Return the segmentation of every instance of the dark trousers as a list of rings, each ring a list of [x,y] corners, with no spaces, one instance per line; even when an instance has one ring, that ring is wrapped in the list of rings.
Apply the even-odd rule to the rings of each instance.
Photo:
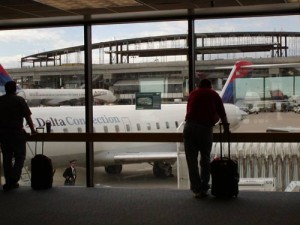
[[[3,158],[3,163],[4,175],[6,183],[7,184],[13,184],[18,182],[21,176],[23,166],[26,155],[26,145],[25,132],[22,130],[18,130],[16,131],[1,132],[0,135],[0,140]]]
[[[184,135],[184,141],[185,151],[188,168],[190,183],[190,187],[193,192],[199,192],[202,190],[208,190],[210,185],[208,185],[210,178],[210,156],[212,145],[213,135],[212,131],[212,127],[206,126],[191,122],[186,122],[183,133]],[[198,158],[200,152],[200,161]]]

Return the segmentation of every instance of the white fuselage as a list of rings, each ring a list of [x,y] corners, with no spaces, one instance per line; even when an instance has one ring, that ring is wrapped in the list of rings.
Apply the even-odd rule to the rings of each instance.
[[[82,101],[85,97],[85,89],[20,89],[18,91],[18,95],[24,98],[29,103],[27,104],[36,106],[40,105],[53,106],[58,106],[64,103],[70,103],[73,101]],[[95,101],[110,103],[115,102],[116,98],[111,91],[103,89],[93,89],[92,94]]]
[[[152,132],[177,132],[177,129],[184,120],[186,108],[186,104],[167,104],[161,106],[161,110],[136,110],[134,105],[93,106],[93,120],[94,132],[98,133],[109,132],[107,133],[126,132],[139,132],[143,133]],[[119,164],[118,157],[122,158],[122,164],[138,162],[149,162],[160,155],[172,153],[172,155],[176,155],[176,143],[143,143],[139,142],[131,143],[115,143],[96,142],[94,145],[94,153],[95,165],[99,166]],[[45,126],[45,121],[50,119],[52,132],[58,133],[75,132],[85,132],[85,107],[75,106],[77,107],[44,107],[31,108],[33,121],[36,127]],[[75,158],[81,163],[85,163],[85,143],[76,142],[72,143],[54,142],[45,142],[45,154],[52,158],[55,166],[65,165],[68,160]],[[242,118],[241,112],[238,107],[231,104],[224,104],[232,129],[238,125]],[[28,143],[28,151],[27,156],[32,157],[32,152],[34,149],[34,143]]]

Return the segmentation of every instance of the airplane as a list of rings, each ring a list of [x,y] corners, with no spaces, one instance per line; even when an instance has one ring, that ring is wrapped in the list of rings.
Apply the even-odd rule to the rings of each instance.
[[[186,104],[162,104],[160,110],[155,109],[137,110],[135,105],[129,105],[93,106],[93,117],[94,132],[176,132],[183,126],[186,109]],[[142,163],[150,163],[153,167],[153,172],[154,176],[162,178],[172,176],[172,165],[177,161],[177,143],[144,143],[140,142],[130,143],[116,143],[94,142],[94,162],[95,166],[105,166],[105,171],[109,174],[121,174],[123,164]],[[52,132],[85,132],[85,107],[77,106],[71,107],[67,105],[62,107],[39,107],[31,108],[32,114],[32,118],[36,127],[44,127],[47,120],[51,122]],[[45,153],[52,159],[54,166],[59,167],[63,166],[71,159],[76,159],[78,164],[85,165],[85,143],[77,143],[49,142],[45,144]],[[232,104],[224,103],[225,108],[231,129],[235,129],[239,124],[245,114],[236,106]],[[28,142],[28,151],[33,154],[26,154],[29,159],[33,155],[35,146],[33,142]],[[234,81],[233,77],[237,75],[237,70],[238,66],[230,73],[229,80]],[[230,83],[227,83],[222,90],[226,90]],[[237,65],[243,64],[243,62],[238,62]]]
[[[285,95],[280,89],[276,88],[269,91],[269,100],[263,100],[257,92],[250,90],[245,90],[245,94],[242,98],[236,99],[235,98],[234,94],[236,91],[234,86],[234,82],[231,82],[226,92],[221,94],[224,101],[229,102],[238,106],[243,110],[249,113],[256,113],[256,114],[262,110],[269,111],[289,111],[293,110],[297,113],[297,109],[299,96],[295,95],[289,96]],[[239,73],[234,79],[245,78],[250,78],[250,72],[255,69],[283,68],[300,68],[300,63],[293,63],[271,64],[265,64],[255,65],[249,61],[243,61],[243,64],[235,65],[241,67],[238,69]],[[220,69],[230,68],[232,67],[217,67]],[[227,82],[230,82],[228,79]]]
[[[266,132],[270,133],[274,133],[278,132],[283,133],[281,132],[289,133],[298,132],[296,133],[300,132],[300,128],[298,127],[288,126],[286,127],[268,127],[266,131]]]
[[[85,94],[85,89],[48,89],[50,88],[44,89],[23,89],[18,86],[17,90],[17,94],[25,99],[29,106],[41,106],[39,105],[48,106],[59,106],[64,104],[73,105],[84,102]],[[104,89],[93,89],[93,98],[96,103],[112,103],[116,101],[116,98],[111,91]],[[12,79],[0,63],[0,94],[4,95],[5,91],[4,88],[4,84],[8,81],[12,80]]]

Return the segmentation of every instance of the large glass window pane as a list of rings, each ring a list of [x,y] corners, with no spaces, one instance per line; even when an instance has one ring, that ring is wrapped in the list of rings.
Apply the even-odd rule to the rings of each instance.
[[[300,125],[298,113],[299,83],[299,58],[300,52],[299,45],[300,39],[299,16],[283,16],[281,17],[266,17],[201,20],[196,21],[197,52],[196,71],[196,80],[207,78],[213,82],[214,89],[219,90],[225,87],[229,91],[224,94],[223,99],[227,105],[236,106],[248,114],[243,120],[239,122],[239,126],[232,127],[232,132],[246,132],[289,131],[292,127],[299,131]],[[296,143],[233,143],[231,148],[232,156],[239,160],[239,168],[242,182],[248,182],[252,184],[256,182],[270,182],[266,179],[274,179],[276,190],[283,191],[292,180],[299,180],[299,165],[289,160],[292,154],[300,154]],[[219,154],[219,144],[215,143],[212,152],[212,158]],[[229,77],[232,71],[236,72],[233,77]],[[231,115],[233,111],[228,110],[226,114]],[[230,80],[228,87],[226,81]]]
[[[19,87],[17,91],[19,95],[25,98],[32,112],[32,116],[35,127],[45,127],[46,122],[50,120],[51,126],[51,132],[57,133],[80,132],[85,132],[85,110],[83,106],[85,97],[84,86],[84,55],[82,50],[83,40],[83,27],[63,27],[59,28],[35,29],[0,31],[1,38],[0,47],[1,47],[0,62],[11,78],[16,81]],[[64,185],[65,178],[63,176],[64,170],[69,167],[71,160],[77,160],[76,185],[86,185],[85,164],[85,143],[44,142],[44,154],[51,158],[55,170],[54,179],[54,186],[59,186]],[[30,161],[34,154],[36,148],[38,153],[41,153],[43,144],[38,142],[36,147],[34,142],[27,142],[27,150],[26,159],[20,185],[30,185]],[[7,80],[7,78],[3,80],[3,74],[1,74],[1,91],[3,91],[3,85]],[[28,126],[24,123],[26,131],[30,132]],[[42,128],[38,130],[42,133]]]
[[[182,21],[170,22],[144,23],[93,26],[93,72],[98,71],[103,77],[103,87],[113,92],[117,99],[112,105],[94,106],[94,115],[100,123],[94,124],[97,132],[103,132],[100,126],[107,125],[107,133],[116,132],[115,126],[119,127],[118,132],[135,132],[139,133],[158,132],[175,132],[180,123],[184,120],[185,110],[185,104],[174,104],[185,101],[186,95],[183,91],[185,83],[184,82],[188,77],[187,46],[186,38],[187,34],[187,21]],[[96,185],[103,185],[127,187],[158,188],[164,187],[177,188],[176,169],[176,143],[95,143],[95,181]],[[161,100],[161,109],[136,109],[135,95],[145,93],[159,93]],[[139,99],[139,104],[145,104],[150,107],[154,100],[146,96]],[[171,175],[171,166],[173,175]],[[168,179],[159,179],[163,177]]]

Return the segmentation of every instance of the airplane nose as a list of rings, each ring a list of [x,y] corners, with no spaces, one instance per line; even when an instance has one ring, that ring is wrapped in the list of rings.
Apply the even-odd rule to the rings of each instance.
[[[26,96],[24,91],[20,90],[18,90],[17,93],[17,95],[25,99],[26,99]]]
[[[110,98],[111,100],[111,102],[115,102],[117,98],[116,97],[115,95],[111,94]]]
[[[240,109],[241,119],[242,120],[246,119],[246,117],[247,119],[249,114],[246,112]]]

